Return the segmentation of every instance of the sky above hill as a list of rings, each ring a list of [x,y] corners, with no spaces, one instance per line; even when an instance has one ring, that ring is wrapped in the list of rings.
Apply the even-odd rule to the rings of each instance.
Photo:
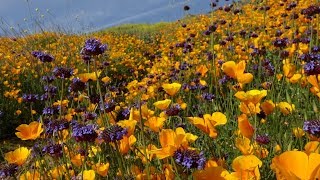
[[[15,32],[21,32],[25,31],[32,32],[44,29],[56,30],[66,32],[87,32],[126,23],[151,23],[163,21],[174,21],[181,18],[187,13],[183,11],[183,7],[186,5],[190,6],[190,11],[188,13],[193,14],[206,13],[210,11],[210,5],[211,0],[0,0],[0,33],[7,35],[9,35]],[[231,1],[220,0],[217,4],[221,6],[227,3],[231,3]]]

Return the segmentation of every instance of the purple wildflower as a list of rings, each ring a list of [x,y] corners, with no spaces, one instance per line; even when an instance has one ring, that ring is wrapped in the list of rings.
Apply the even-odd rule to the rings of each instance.
[[[305,121],[303,126],[303,130],[307,132],[311,135],[318,137],[320,137],[320,120],[311,120],[309,121]]]
[[[43,153],[47,153],[48,154],[52,157],[57,158],[59,158],[63,156],[63,145],[61,144],[52,144],[45,146],[42,150]]]
[[[198,153],[198,152],[194,150],[184,149],[179,149],[175,151],[173,157],[177,163],[186,168],[189,170],[193,168],[202,169],[204,168],[206,162],[206,158],[204,156],[203,152]]]
[[[93,142],[98,136],[98,135],[95,130],[97,129],[97,126],[92,124],[87,125],[83,125],[79,124],[76,123],[72,128],[73,132],[72,133],[72,137],[74,137],[77,142],[84,141]]]
[[[104,53],[107,48],[107,46],[106,44],[102,44],[99,40],[92,38],[91,39],[87,39],[85,42],[85,44],[81,51],[81,54],[84,55],[91,56],[98,55]]]
[[[23,94],[22,97],[23,101],[26,102],[34,102],[38,100],[39,100],[39,96],[36,94]]]
[[[52,55],[39,51],[33,51],[31,54],[35,57],[39,59],[40,61],[44,63],[47,62],[51,62],[55,59],[54,58]]]
[[[73,69],[71,68],[59,67],[55,67],[53,71],[54,76],[56,77],[65,79],[70,78],[73,74]]]
[[[100,134],[100,138],[104,140],[106,142],[115,142],[120,140],[123,139],[123,135],[124,136],[128,133],[127,129],[120,127],[122,126],[117,125],[113,125],[111,126],[106,129]]]

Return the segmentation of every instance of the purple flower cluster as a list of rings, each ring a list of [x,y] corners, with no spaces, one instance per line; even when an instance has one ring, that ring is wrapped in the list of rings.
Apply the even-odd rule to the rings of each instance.
[[[42,62],[44,63],[47,62],[51,62],[55,59],[54,58],[52,55],[39,51],[33,51],[31,54]]]
[[[106,142],[115,142],[120,140],[123,139],[123,135],[124,136],[128,133],[127,129],[120,127],[122,126],[117,125],[113,125],[107,128],[100,134],[100,138],[104,140]]]
[[[81,51],[81,54],[84,56],[93,56],[98,55],[104,53],[107,48],[107,46],[106,44],[102,44],[99,40],[92,38],[91,39],[87,39],[85,42],[85,44]]]
[[[3,179],[8,179],[6,178],[10,179],[7,177],[13,177],[18,170],[18,165],[13,164],[9,164],[5,166],[1,169],[0,170],[0,178]]]
[[[43,115],[49,115],[49,116],[59,113],[59,109],[56,107],[45,107],[42,112]]]
[[[310,19],[315,15],[320,13],[320,6],[318,5],[312,5],[307,8],[301,10],[301,14],[305,16],[306,18]]]
[[[58,158],[62,157],[63,153],[63,145],[61,144],[52,144],[45,146],[42,150],[43,153],[46,153],[50,155],[51,157]]]
[[[178,115],[181,110],[181,106],[178,104],[174,104],[176,105],[173,105],[165,111],[166,115],[170,116],[174,116]]]
[[[193,168],[202,169],[204,168],[206,162],[206,158],[204,156],[203,152],[198,153],[198,152],[194,150],[184,149],[179,149],[175,151],[173,156],[176,162],[189,170]]]
[[[311,120],[309,121],[305,121],[303,126],[303,130],[310,134],[311,135],[318,137],[320,137],[320,120]]]
[[[73,74],[73,69],[71,68],[60,67],[56,67],[53,69],[53,73],[55,77],[60,78],[66,79],[71,77]]]
[[[257,135],[256,139],[256,143],[257,142],[260,144],[268,144],[270,141],[270,139],[268,135],[266,134],[262,135]]]
[[[35,94],[23,94],[22,96],[22,100],[25,102],[34,102],[38,100],[39,100],[39,95]]]
[[[320,74],[320,63],[317,61],[311,61],[307,62],[304,66],[304,70],[305,74],[310,75],[315,75]]]
[[[68,89],[70,93],[71,92],[75,92],[84,90],[86,88],[86,84],[83,82],[78,78],[73,78],[71,83]]]
[[[93,120],[97,117],[97,114],[93,112],[85,112],[82,116],[82,117],[84,121]]]
[[[69,122],[54,120],[46,120],[48,121],[44,121],[45,133],[47,135],[52,135],[58,132],[59,131],[63,131],[61,130],[68,129],[69,127]]]
[[[288,38],[282,38],[284,39],[278,38],[277,38],[273,41],[273,45],[276,47],[281,48],[285,48],[289,43],[289,42]]]
[[[91,142],[95,141],[95,140],[98,136],[97,131],[96,133],[97,126],[92,124],[87,125],[83,125],[76,123],[75,123],[72,128],[73,132],[72,133],[72,137],[74,137],[77,142],[86,141]]]

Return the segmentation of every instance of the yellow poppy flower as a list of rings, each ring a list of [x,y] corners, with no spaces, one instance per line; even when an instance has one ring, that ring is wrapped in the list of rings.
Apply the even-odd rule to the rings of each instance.
[[[170,84],[163,84],[162,87],[163,87],[165,92],[171,96],[173,96],[180,90],[181,86],[181,84],[177,83],[172,83]]]
[[[273,158],[272,160],[271,169],[276,172],[277,179],[305,179],[303,180],[315,179],[320,178],[320,154],[314,153],[310,153],[309,155],[304,152],[298,151],[286,151],[280,155]]]
[[[291,114],[295,109],[295,105],[294,104],[290,104],[286,102],[281,102],[277,104],[277,107],[279,107],[282,114],[283,113],[285,115]]]
[[[16,130],[18,131],[20,131],[15,133],[17,137],[21,139],[22,140],[34,140],[38,138],[43,131],[42,124],[38,122],[34,121],[29,124],[30,125],[24,124],[22,124],[17,127]]]
[[[166,110],[169,106],[171,102],[171,100],[170,99],[166,99],[164,100],[155,102],[153,105],[157,108],[161,110]]]
[[[21,148],[18,148],[13,151],[11,151],[7,153],[5,153],[4,158],[9,164],[15,164],[20,166],[21,165],[25,163],[30,153],[30,150],[28,148],[24,147],[19,147]]]
[[[85,83],[89,81],[89,80],[96,81],[100,75],[101,73],[101,71],[96,72],[98,73],[94,72],[90,73],[85,73],[79,74],[77,75],[81,81]]]
[[[305,132],[303,131],[304,130],[299,127],[295,128],[293,128],[293,131],[292,129],[294,135],[296,138],[300,138],[304,136],[305,134]]]
[[[83,180],[95,180],[95,171],[93,170],[86,170],[82,171],[81,173],[79,173],[78,177]]]
[[[262,98],[264,98],[267,94],[267,90],[249,90],[251,91],[243,92],[245,91],[240,91],[235,94],[235,97],[239,99],[240,101],[246,103],[244,104],[249,104],[250,102],[254,104],[256,104],[260,102]]]

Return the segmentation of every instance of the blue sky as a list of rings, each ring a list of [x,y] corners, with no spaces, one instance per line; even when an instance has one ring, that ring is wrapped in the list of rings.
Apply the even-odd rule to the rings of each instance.
[[[188,13],[195,14],[210,12],[210,5],[211,0],[0,0],[0,25],[1,29],[6,29],[5,34],[11,33],[10,27],[17,31],[38,31],[42,28],[70,32],[87,32],[124,23],[152,23],[162,21],[173,21],[179,19],[184,16],[183,5],[189,5],[191,9]],[[220,0],[219,4],[222,5],[226,3]]]

